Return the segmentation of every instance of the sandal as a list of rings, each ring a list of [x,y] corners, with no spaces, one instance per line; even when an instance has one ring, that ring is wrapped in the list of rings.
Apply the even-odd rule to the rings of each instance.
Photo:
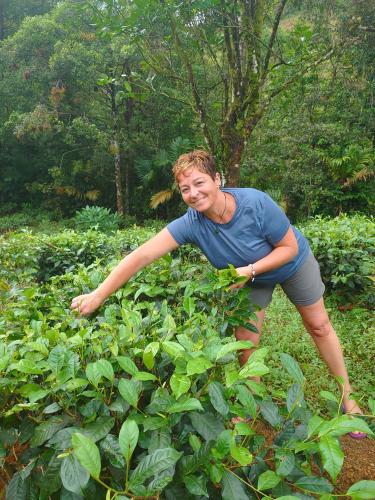
[[[351,438],[356,439],[362,439],[367,437],[367,434],[363,432],[357,431],[358,432],[353,431],[355,432],[349,432],[348,434]],[[346,410],[344,405],[341,406],[341,411],[343,414],[347,414]],[[355,416],[360,414],[349,414],[347,415],[351,415]]]

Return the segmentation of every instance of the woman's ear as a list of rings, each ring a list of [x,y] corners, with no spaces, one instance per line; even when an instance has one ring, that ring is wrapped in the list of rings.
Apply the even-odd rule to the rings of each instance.
[[[215,181],[220,188],[221,186],[221,177],[219,173],[217,172],[215,175]]]

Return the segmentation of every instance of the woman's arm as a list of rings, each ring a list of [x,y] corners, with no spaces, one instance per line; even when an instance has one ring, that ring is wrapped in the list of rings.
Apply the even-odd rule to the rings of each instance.
[[[284,237],[278,242],[273,245],[274,249],[266,256],[254,263],[252,265],[256,275],[258,275],[278,268],[292,260],[298,253],[298,242],[290,225],[288,230]],[[250,266],[246,266],[237,268],[237,273],[241,276],[252,278],[253,276],[252,270]],[[235,285],[234,288],[238,288],[241,286]]]
[[[70,308],[78,310],[79,314],[84,315],[90,314],[94,311],[113,293],[131,278],[134,274],[162,256],[175,249],[179,246],[170,233],[165,227],[161,232],[146,242],[124,258],[111,272],[98,288],[91,293],[78,296],[73,299]]]

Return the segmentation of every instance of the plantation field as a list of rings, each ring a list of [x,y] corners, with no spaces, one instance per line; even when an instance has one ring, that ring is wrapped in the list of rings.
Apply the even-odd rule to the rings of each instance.
[[[332,250],[324,265],[329,311],[342,342],[354,389],[368,417],[356,420],[339,413],[340,395],[304,331],[297,314],[278,289],[268,312],[262,343],[242,368],[238,366],[237,351],[250,346],[248,342],[235,342],[233,328],[249,320],[246,289],[231,293],[227,288],[234,278],[231,269],[216,274],[194,249],[186,247],[143,270],[114,295],[91,318],[80,318],[68,308],[72,297],[95,288],[118,259],[153,234],[154,228],[135,228],[115,233],[61,231],[55,234],[23,232],[3,234],[1,241],[0,272],[0,334],[1,406],[0,435],[1,479],[6,499],[109,499],[142,498],[167,499],[222,498],[226,500],[260,498],[299,499],[319,498],[329,500],[342,493],[353,499],[375,498],[374,472],[367,464],[345,482],[340,474],[348,448],[347,432],[358,430],[368,432],[363,457],[375,456],[374,424],[375,402],[374,371],[375,344],[371,310],[371,281],[368,277],[373,260],[372,220],[361,217],[311,222],[310,230],[314,232],[318,224],[326,226],[319,241],[311,241],[317,254],[328,244]],[[253,376],[262,376],[260,385],[248,379]],[[237,415],[246,421],[232,422]]]

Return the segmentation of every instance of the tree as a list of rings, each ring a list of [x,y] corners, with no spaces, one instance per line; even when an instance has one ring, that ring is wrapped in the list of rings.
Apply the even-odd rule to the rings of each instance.
[[[223,0],[211,2],[199,1],[178,2],[168,0],[161,3],[154,1],[145,4],[129,2],[116,3],[116,15],[107,20],[112,31],[120,30],[130,36],[138,46],[151,71],[169,78],[171,83],[169,93],[171,98],[184,100],[187,105],[186,90],[190,89],[191,103],[198,120],[208,149],[221,158],[229,185],[239,184],[241,158],[247,141],[274,99],[303,75],[314,69],[323,61],[331,57],[335,50],[335,45],[328,46],[313,34],[306,25],[299,23],[291,30],[284,29],[280,36],[280,28],[288,0],[281,0],[275,5],[274,1],[254,0],[233,1]],[[101,2],[109,10],[113,9],[114,1]]]

